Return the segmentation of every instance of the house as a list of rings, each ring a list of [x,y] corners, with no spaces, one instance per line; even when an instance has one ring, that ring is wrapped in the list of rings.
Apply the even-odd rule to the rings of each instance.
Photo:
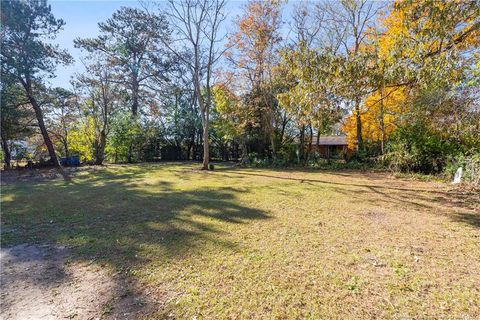
[[[345,135],[339,135],[337,136],[320,136],[317,142],[317,137],[314,137],[311,146],[311,151],[318,152],[320,156],[328,158],[333,157],[339,157],[344,156],[351,153],[353,151],[348,149],[348,145],[347,140]]]

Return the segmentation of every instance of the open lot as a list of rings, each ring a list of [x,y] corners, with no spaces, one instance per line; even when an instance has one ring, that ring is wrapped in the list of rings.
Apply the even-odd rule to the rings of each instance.
[[[20,314],[29,315],[31,305],[19,300],[35,298],[36,304],[44,304],[44,312],[52,318],[177,318],[181,319],[244,318],[284,319],[301,318],[457,318],[476,319],[480,317],[480,210],[478,193],[462,193],[447,184],[398,179],[387,174],[352,171],[325,171],[246,169],[221,166],[210,172],[199,171],[196,164],[143,164],[85,168],[73,173],[71,181],[46,177],[5,179],[2,188],[2,316],[13,319]],[[58,302],[68,294],[71,301]]]

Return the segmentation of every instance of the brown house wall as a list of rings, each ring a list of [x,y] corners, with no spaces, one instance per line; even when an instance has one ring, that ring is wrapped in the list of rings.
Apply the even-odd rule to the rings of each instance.
[[[312,151],[318,151],[319,155],[323,157],[327,157],[332,156],[341,155],[342,153],[351,154],[351,152],[347,147],[346,145],[329,145],[331,146],[326,145],[322,145],[316,146],[318,145],[312,145],[311,150]]]

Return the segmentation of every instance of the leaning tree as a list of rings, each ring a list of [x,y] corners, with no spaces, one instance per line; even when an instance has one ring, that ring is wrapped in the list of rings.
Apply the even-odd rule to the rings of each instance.
[[[38,97],[40,93],[38,89],[46,77],[52,77],[57,65],[71,63],[72,58],[67,52],[51,42],[66,23],[62,20],[54,17],[46,0],[34,0],[28,1],[6,0],[2,2],[1,27],[1,63],[2,73],[12,76],[17,82],[21,84],[37,118],[38,125],[53,164],[60,167],[54,148],[44,121],[44,115]]]

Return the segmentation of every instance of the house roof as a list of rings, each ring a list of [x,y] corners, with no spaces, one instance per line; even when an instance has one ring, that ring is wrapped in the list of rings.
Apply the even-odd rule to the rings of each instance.
[[[341,136],[320,136],[319,143],[317,144],[322,145],[348,145],[345,134]],[[317,143],[317,139],[318,138],[314,137],[312,143],[312,145],[316,145]]]

